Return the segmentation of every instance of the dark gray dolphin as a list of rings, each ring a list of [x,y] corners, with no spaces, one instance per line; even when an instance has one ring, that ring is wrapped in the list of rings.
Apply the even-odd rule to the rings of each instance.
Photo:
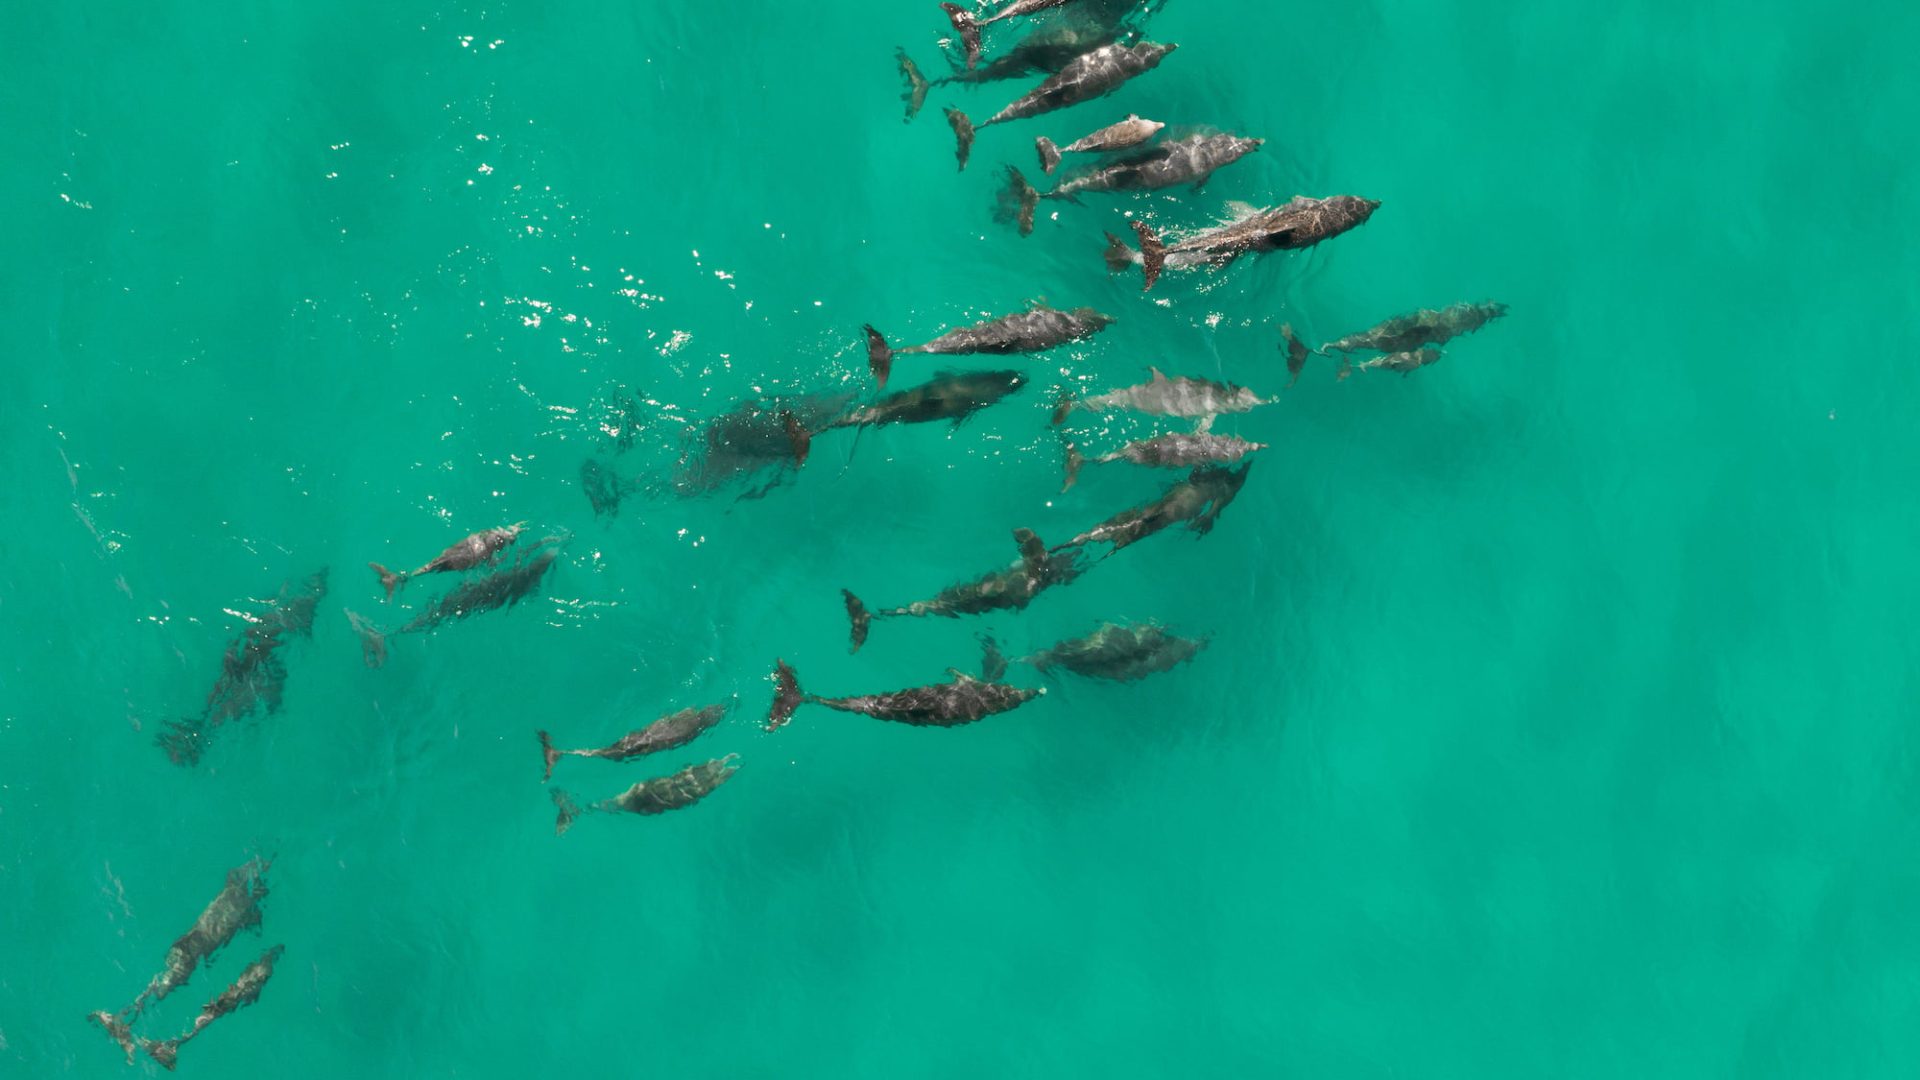
[[[250,715],[263,705],[268,715],[279,711],[288,670],[279,652],[290,636],[310,637],[317,606],[328,590],[329,571],[324,568],[306,578],[302,584],[286,583],[271,607],[256,618],[228,648],[223,656],[222,673],[209,693],[202,715],[168,722],[155,741],[176,765],[190,765],[198,761],[215,729],[228,722]]]
[[[1252,463],[1246,462],[1232,470],[1217,466],[1201,466],[1153,501],[1120,512],[1053,550],[1081,547],[1094,542],[1107,542],[1116,551],[1183,521],[1197,534],[1204,535],[1209,532],[1218,516],[1237,495]]]
[[[1250,453],[1266,448],[1266,444],[1257,443],[1236,437],[1202,432],[1184,433],[1174,432],[1132,442],[1111,453],[1092,459],[1085,458],[1070,441],[1064,443],[1066,461],[1063,492],[1073,486],[1081,469],[1090,462],[1095,465],[1121,461],[1152,467],[1190,469],[1199,465],[1235,462]]]
[[[720,721],[732,707],[733,701],[697,708],[687,708],[660,718],[623,736],[607,746],[590,749],[559,749],[554,747],[546,730],[537,731],[545,763],[543,782],[548,779],[557,760],[564,755],[596,757],[611,761],[621,761],[686,745]]]
[[[1071,173],[1046,192],[1036,191],[1015,166],[1008,168],[1008,186],[999,194],[999,216],[1016,221],[1021,235],[1030,235],[1038,202],[1042,198],[1076,198],[1083,192],[1152,190],[1188,183],[1203,185],[1213,172],[1257,150],[1264,140],[1227,134],[1195,135],[1178,140],[1165,142],[1114,161]]]
[[[870,404],[856,408],[823,425],[819,430],[810,430],[792,413],[785,418],[792,460],[804,465],[814,437],[824,431],[848,427],[883,426],[896,423],[920,423],[950,420],[957,426],[974,413],[1021,389],[1028,381],[1025,375],[1014,370],[981,372],[941,372],[925,384],[882,396]]]
[[[645,815],[653,815],[690,806],[704,798],[728,780],[737,770],[737,754],[686,767],[669,776],[642,781],[616,796],[582,807],[563,790],[555,788],[551,794],[557,808],[556,835],[563,834],[580,814],[590,812],[624,812]]]
[[[851,651],[857,651],[866,640],[873,618],[933,616],[951,618],[994,610],[1021,610],[1046,588],[1071,582],[1083,571],[1076,555],[1052,555],[1036,534],[1026,529],[1016,529],[1013,535],[1022,555],[1017,563],[974,580],[945,588],[933,598],[894,608],[870,612],[862,600],[849,590],[841,590],[850,622]]]
[[[1057,667],[1088,677],[1129,682],[1170,669],[1190,659],[1208,645],[1207,640],[1181,638],[1167,632],[1155,623],[1139,624],[1105,624],[1086,637],[1063,641],[1048,649],[1017,661],[1033,666],[1045,675]],[[1004,677],[1008,662],[991,636],[983,636],[985,677],[992,681]]]
[[[1235,219],[1224,225],[1185,236],[1168,246],[1148,223],[1137,220],[1133,223],[1142,243],[1138,253],[1109,232],[1106,260],[1110,269],[1117,272],[1136,262],[1144,265],[1143,291],[1152,287],[1164,266],[1222,268],[1244,253],[1304,249],[1363,224],[1380,205],[1378,201],[1339,194],[1322,200],[1298,196],[1283,206],[1261,209],[1239,204]]]
[[[962,111],[952,108],[946,109],[946,116],[956,135],[959,166],[964,170],[978,128],[1025,118],[1066,107],[1110,93],[1129,80],[1150,70],[1178,46],[1143,42],[1132,46],[1114,43],[1101,46],[1076,57],[1030,92],[1005,107],[989,119],[976,125]]]
[[[766,727],[770,732],[786,724],[799,705],[809,703],[878,719],[920,726],[952,727],[974,722],[987,716],[1008,711],[1046,692],[1044,688],[1024,689],[1001,683],[981,681],[956,670],[949,670],[954,679],[948,683],[883,693],[842,698],[824,698],[801,691],[795,670],[783,661],[776,662],[776,695]]]
[[[274,966],[284,950],[283,946],[275,945],[246,967],[231,985],[204,1006],[190,1028],[180,1035],[161,1041],[141,1040],[141,1044],[157,1062],[170,1071],[176,1067],[178,1049],[217,1020],[257,1001],[262,990],[273,974]]]
[[[1084,136],[1063,148],[1044,136],[1036,138],[1036,148],[1043,172],[1051,175],[1065,153],[1111,152],[1136,146],[1146,142],[1165,127],[1165,123],[1141,118],[1136,114],[1130,114],[1127,118]]]
[[[870,367],[879,385],[885,387],[894,356],[917,353],[943,355],[966,354],[986,354],[1001,355],[1037,352],[1090,336],[1114,322],[1113,318],[1087,306],[1060,312],[1037,302],[1026,310],[952,330],[923,344],[897,349],[889,347],[883,335],[870,324],[865,326]]]
[[[434,573],[466,570],[495,560],[500,552],[513,543],[527,523],[521,522],[513,525],[482,530],[455,542],[426,564],[412,571],[395,572],[376,562],[368,564],[375,571],[386,591],[387,598],[391,599],[396,589],[414,577]]]
[[[127,1024],[139,1016],[150,1001],[160,1001],[187,982],[201,963],[209,961],[240,932],[260,925],[262,903],[269,892],[265,877],[272,861],[256,857],[228,872],[222,889],[197,918],[192,927],[169,947],[162,969],[130,1005],[117,1014],[98,1012],[90,1017],[132,1053]]]
[[[760,486],[741,493],[741,500],[762,497],[779,484],[794,465],[794,454],[786,423],[789,414],[805,430],[817,430],[844,413],[856,395],[851,390],[781,395],[742,401],[729,411],[709,421],[699,428],[698,444],[685,450],[669,481],[673,492],[682,497],[697,497],[771,469],[774,475]]]
[[[1368,350],[1392,353],[1406,352],[1427,345],[1444,345],[1454,337],[1473,332],[1508,312],[1507,305],[1500,303],[1458,303],[1439,310],[1425,309],[1391,318],[1366,331],[1326,343],[1318,351],[1324,354],[1330,351],[1350,352]]]

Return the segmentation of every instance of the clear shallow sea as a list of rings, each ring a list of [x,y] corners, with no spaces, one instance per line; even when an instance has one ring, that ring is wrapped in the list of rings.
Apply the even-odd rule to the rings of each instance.
[[[181,1074],[211,1077],[848,1076],[1913,1076],[1920,1056],[1920,766],[1915,753],[1915,540],[1920,88],[1909,76],[1912,4],[1292,5],[1174,0],[1150,27],[1181,50],[1111,99],[984,132],[964,174],[937,108],[960,103],[981,120],[1036,80],[934,90],[926,114],[903,126],[892,48],[940,72],[934,4],[648,4],[14,5],[0,75],[0,463],[0,1075],[110,1077],[129,1071],[83,1014],[129,1001],[235,864],[276,853],[264,924],[152,1012],[151,1035],[176,1030],[267,943],[288,949],[262,999],[181,1051]],[[905,344],[1041,296],[1118,316],[1105,335],[1016,365],[1035,383],[970,423],[824,437],[806,471],[761,499],[638,497],[596,520],[578,484],[610,399],[633,394],[644,419],[621,473],[664,476],[687,426],[761,390],[864,384],[863,321]],[[1104,466],[1063,496],[1046,411],[1058,387],[1132,383],[1147,366],[1250,383],[1281,403],[1219,426],[1272,444],[1211,536],[1158,535],[1012,616],[885,622],[849,657],[838,589],[897,604],[1006,563],[1015,525],[1056,541],[1160,491],[1170,476]],[[1127,687],[1063,678],[1035,704],[957,731],[918,730],[810,708],[773,736],[759,731],[776,656],[826,695],[915,686],[978,663],[978,629],[1026,652],[1117,617],[1215,636],[1195,663]],[[1200,191],[1067,204],[1024,242],[991,219],[997,167],[1131,112],[1268,138]],[[387,668],[365,668],[341,608],[388,616],[365,562],[417,563],[472,529],[523,519],[572,539],[535,601],[397,642]],[[1224,275],[1107,276],[1099,236],[1132,208],[1177,226],[1298,193],[1382,199],[1371,223],[1310,253],[1246,260]],[[740,753],[739,776],[696,809],[657,818],[591,817],[557,840],[532,730],[593,746],[664,712],[741,694],[732,719],[687,750],[627,765],[564,760],[555,782],[589,799],[706,756]],[[333,576],[312,641],[292,644],[284,710],[222,733],[198,769],[170,765],[151,737],[201,705],[245,613],[321,565]],[[1323,361],[1284,394],[1277,323],[1321,341],[1413,308],[1488,298],[1513,312],[1416,375],[1335,379]],[[938,365],[903,357],[900,384]]]

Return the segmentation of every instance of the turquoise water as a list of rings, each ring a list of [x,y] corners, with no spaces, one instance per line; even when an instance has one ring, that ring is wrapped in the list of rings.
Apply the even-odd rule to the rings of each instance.
[[[172,1033],[267,944],[287,951],[262,999],[182,1050],[181,1073],[205,1076],[1714,1076],[1911,1075],[1920,1067],[1920,791],[1915,742],[1916,369],[1908,353],[1920,305],[1913,5],[1292,5],[1175,0],[1150,25],[1181,50],[1111,99],[985,132],[961,174],[939,106],[988,115],[1035,80],[934,90],[925,116],[903,126],[892,48],[940,72],[934,4],[740,5],[15,5],[0,80],[0,195],[5,198],[0,613],[0,1074],[109,1077],[127,1070],[85,1013],[128,1003],[236,864],[274,853],[264,924],[149,1014],[143,1033]],[[1105,465],[1063,496],[1047,409],[1060,387],[1133,383],[1147,366],[1244,382],[1281,401],[1219,427],[1272,444],[1210,536],[1156,535],[1012,616],[886,622],[850,657],[839,588],[893,605],[1006,563],[1015,525],[1057,541],[1162,490],[1168,475]],[[637,495],[597,520],[579,488],[583,460],[664,478],[688,427],[759,391],[865,385],[862,322],[909,343],[1038,297],[1119,317],[1093,341],[1012,362],[1034,385],[955,431],[929,424],[823,438],[806,470],[758,500]],[[760,731],[777,656],[823,695],[915,687],[977,663],[980,629],[1025,652],[1118,618],[1157,619],[1214,644],[1175,672],[1123,686],[1062,677],[1042,701],[957,731],[916,729],[810,708],[774,735]],[[1027,241],[992,220],[998,166],[1132,112],[1269,140],[1201,190],[1048,207]],[[416,564],[467,532],[520,519],[571,538],[539,597],[396,643],[386,668],[365,668],[342,607],[390,619],[366,561]],[[1222,275],[1107,276],[1099,238],[1131,208],[1177,226],[1298,193],[1379,198],[1372,222],[1309,253],[1249,258]],[[740,774],[697,808],[657,818],[591,816],[557,839],[532,731],[595,746],[664,712],[742,695],[730,719],[686,750],[627,764],[563,760],[555,783],[590,799],[707,756],[738,752]],[[152,736],[202,706],[228,644],[280,585],[331,566],[314,638],[289,645],[284,709],[222,731],[198,768],[170,765]],[[1286,392],[1276,325],[1321,341],[1412,308],[1489,298],[1513,310],[1422,372],[1336,380],[1324,361]],[[601,425],[625,394],[640,402],[632,448],[616,456]],[[1082,426],[1111,447],[1147,423]],[[420,581],[401,598],[415,611],[447,585]],[[901,386],[937,365],[903,357]]]

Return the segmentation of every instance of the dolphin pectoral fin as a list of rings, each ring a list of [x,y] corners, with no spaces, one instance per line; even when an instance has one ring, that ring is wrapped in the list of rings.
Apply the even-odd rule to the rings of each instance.
[[[1195,432],[1199,434],[1205,434],[1210,433],[1216,414],[1207,414],[1199,418],[1195,426]]]

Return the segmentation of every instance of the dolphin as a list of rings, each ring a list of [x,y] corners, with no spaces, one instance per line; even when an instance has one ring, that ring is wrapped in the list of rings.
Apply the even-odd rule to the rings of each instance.
[[[1143,264],[1145,275],[1143,291],[1151,288],[1164,266],[1217,268],[1226,266],[1244,253],[1303,249],[1364,224],[1379,205],[1378,201],[1339,194],[1322,200],[1299,196],[1280,206],[1263,209],[1234,203],[1235,217],[1225,225],[1191,234],[1168,246],[1148,223],[1136,220],[1133,224],[1142,244],[1138,253],[1109,232],[1105,257],[1110,270],[1117,272],[1136,262]]]
[[[640,781],[616,796],[582,807],[563,790],[553,789],[552,796],[557,808],[556,835],[564,834],[579,815],[588,812],[622,812],[651,815],[691,806],[726,782],[737,770],[737,753],[700,764],[688,766],[669,776]]]
[[[1333,350],[1348,352],[1367,350],[1392,353],[1406,352],[1427,345],[1444,345],[1454,337],[1473,332],[1490,322],[1505,315],[1509,307],[1501,303],[1458,303],[1439,310],[1424,309],[1391,318],[1364,332],[1348,336],[1323,345],[1318,351],[1323,354]]]
[[[1230,463],[1267,446],[1235,437],[1200,432],[1188,433],[1175,432],[1132,442],[1109,454],[1088,460],[1069,442],[1064,443],[1066,460],[1063,492],[1073,486],[1081,469],[1090,462],[1097,465],[1121,460],[1152,467],[1190,469],[1199,465],[1214,463]]]
[[[387,598],[391,599],[396,589],[414,577],[438,572],[463,571],[495,560],[500,552],[513,543],[527,523],[523,522],[508,526],[485,529],[470,535],[449,546],[431,561],[412,571],[392,572],[376,561],[368,564],[375,571],[386,591]]]
[[[779,484],[794,464],[793,446],[785,424],[788,413],[805,429],[814,430],[843,414],[856,395],[851,391],[771,396],[739,402],[733,409],[705,423],[699,430],[698,445],[685,450],[669,482],[674,492],[683,498],[708,494],[732,482],[770,469],[777,470],[765,484],[740,494],[741,500],[762,497]]]
[[[1064,153],[1107,152],[1130,148],[1146,142],[1166,126],[1163,122],[1139,118],[1138,114],[1130,114],[1127,118],[1086,135],[1062,148],[1044,136],[1036,138],[1036,148],[1043,172],[1051,175],[1059,163]]]
[[[776,694],[766,727],[769,732],[785,725],[799,705],[808,703],[885,720],[920,726],[954,727],[1010,710],[1045,693],[1045,688],[1025,689],[1001,683],[979,680],[951,668],[952,682],[877,694],[838,698],[825,698],[802,692],[794,669],[781,660],[776,667]]]
[[[141,1040],[142,1045],[157,1062],[170,1071],[175,1068],[179,1048],[217,1020],[257,1001],[260,993],[272,975],[276,963],[284,951],[284,946],[275,945],[246,967],[231,985],[204,1006],[188,1031],[169,1039],[160,1041]]]
[[[686,745],[717,723],[731,709],[733,701],[697,708],[686,708],[658,719],[603,747],[591,749],[556,749],[546,731],[537,731],[545,762],[544,783],[559,758],[564,755],[596,757],[612,761],[621,761]]]
[[[1408,374],[1417,369],[1438,362],[1442,357],[1442,352],[1439,348],[1428,347],[1415,350],[1402,351],[1367,360],[1357,365],[1361,369],[1385,369],[1399,372],[1404,375]],[[1343,369],[1342,378],[1346,374]]]
[[[251,622],[245,631],[230,644],[223,657],[221,674],[210,691],[202,715],[168,722],[155,741],[176,765],[191,765],[199,760],[213,731],[222,724],[248,716],[263,705],[269,714],[279,711],[288,670],[278,652],[292,635],[310,638],[317,605],[328,590],[329,571],[324,568],[307,577],[299,587],[286,582],[272,606]]]
[[[947,13],[955,31],[961,35],[966,55],[966,69],[973,70],[981,56],[981,34],[985,26],[1004,19],[1028,15],[1063,5],[1070,0],[1013,0],[1000,10],[983,18],[975,15],[959,5],[951,2],[941,3],[940,7]]]
[[[1059,426],[1075,409],[1095,412],[1128,409],[1152,414],[1201,419],[1203,432],[1213,416],[1224,413],[1243,412],[1272,402],[1258,398],[1250,389],[1233,384],[1188,377],[1168,377],[1153,366],[1150,381],[1088,397],[1074,398],[1062,395],[1052,414],[1052,423]]]
[[[978,128],[1030,117],[1066,107],[1110,93],[1129,80],[1152,69],[1178,46],[1142,42],[1131,47],[1117,43],[1103,45],[1074,58],[1032,91],[1011,103],[987,120],[975,125],[960,109],[948,108],[945,115],[956,136],[959,167],[964,170]]]
[[[1085,637],[1063,641],[1046,650],[1019,660],[1049,675],[1056,666],[1084,676],[1126,682],[1168,670],[1188,660],[1207,646],[1208,640],[1180,638],[1151,623],[1129,625],[1109,623]],[[1003,678],[1008,662],[991,636],[982,636],[984,676],[991,681]]]
[[[1045,193],[1035,190],[1016,167],[1008,166],[1008,186],[998,195],[1000,220],[1014,220],[1022,236],[1031,234],[1038,201],[1044,198],[1076,199],[1081,192],[1151,190],[1192,182],[1196,189],[1204,184],[1213,172],[1257,150],[1265,140],[1225,134],[1195,135],[1178,140],[1165,142],[1111,162],[1070,174]]]
[[[862,600],[849,590],[841,590],[850,621],[851,651],[857,651],[866,641],[873,617],[932,616],[951,618],[994,610],[1022,610],[1045,588],[1069,583],[1083,572],[1076,556],[1050,554],[1045,544],[1029,529],[1016,529],[1013,535],[1022,555],[1019,561],[1004,569],[994,571],[971,581],[947,587],[931,599],[871,613]]]
[[[558,555],[560,537],[546,537],[524,553],[510,566],[480,578],[461,583],[403,626],[391,631],[382,631],[370,621],[351,611],[347,612],[350,623],[361,638],[365,663],[371,667],[381,667],[386,657],[386,638],[395,634],[426,632],[445,622],[458,620],[481,612],[512,606],[534,592]]]
[[[1019,390],[1028,380],[1024,374],[1010,370],[983,372],[940,372],[926,384],[882,396],[869,405],[856,408],[829,422],[817,431],[809,430],[794,414],[788,413],[784,418],[793,460],[800,465],[806,462],[814,435],[837,428],[879,426],[897,423],[920,423],[951,419],[956,427],[976,412]]]
[[[1217,466],[1200,466],[1153,501],[1121,512],[1052,550],[1057,551],[1098,542],[1111,543],[1112,549],[1109,554],[1185,520],[1196,534],[1204,535],[1209,532],[1218,516],[1237,495],[1252,463],[1246,462],[1232,470]]]
[[[870,367],[879,385],[884,388],[894,356],[916,353],[943,355],[966,354],[1009,354],[1037,352],[1096,334],[1112,323],[1115,319],[1087,306],[1060,312],[1036,301],[1026,310],[949,331],[925,343],[901,349],[890,348],[882,334],[870,324],[864,326]]]

